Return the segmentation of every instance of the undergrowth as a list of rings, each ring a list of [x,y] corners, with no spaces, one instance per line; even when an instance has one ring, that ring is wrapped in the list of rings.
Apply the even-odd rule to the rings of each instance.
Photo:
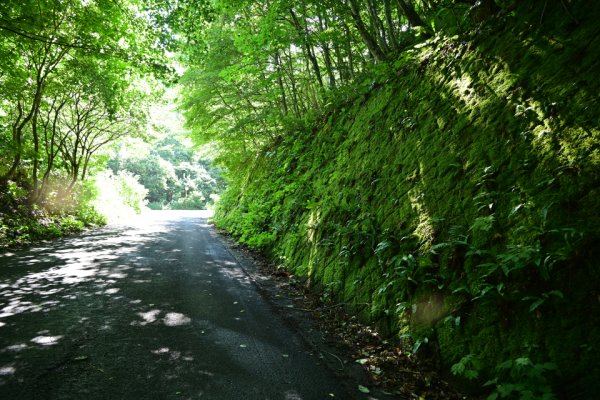
[[[84,202],[70,201],[66,203],[59,210],[55,207],[47,207],[31,203],[28,198],[29,192],[14,182],[8,182],[7,186],[0,191],[0,246],[18,246],[28,244],[39,240],[55,238],[83,231],[86,228],[100,226],[106,223],[105,217],[101,215],[92,207]]]

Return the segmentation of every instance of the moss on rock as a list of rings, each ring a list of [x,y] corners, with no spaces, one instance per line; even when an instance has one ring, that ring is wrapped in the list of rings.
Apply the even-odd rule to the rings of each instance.
[[[453,38],[435,37],[422,46],[407,51],[387,75],[376,80],[369,91],[357,95],[354,102],[330,110],[311,132],[292,132],[254,161],[247,178],[233,184],[218,207],[216,223],[238,235],[243,242],[267,249],[288,268],[339,301],[352,305],[363,318],[378,322],[390,334],[404,334],[408,329],[437,341],[444,364],[449,367],[471,353],[480,360],[481,376],[493,376],[495,367],[506,360],[527,357],[535,363],[554,362],[562,373],[554,380],[558,393],[600,394],[598,363],[592,355],[599,347],[600,306],[597,240],[600,236],[598,184],[600,176],[600,122],[597,104],[600,82],[596,79],[600,47],[592,45],[597,39],[594,5],[573,3],[578,25],[562,17],[559,6],[548,5],[541,27],[538,8],[521,5],[517,11],[485,26],[471,37]]]

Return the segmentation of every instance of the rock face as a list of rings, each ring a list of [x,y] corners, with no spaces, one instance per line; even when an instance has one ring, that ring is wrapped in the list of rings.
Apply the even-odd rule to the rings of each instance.
[[[600,345],[599,248],[596,243],[600,235],[600,120],[598,111],[600,40],[593,15],[597,15],[599,5],[573,4],[572,16],[562,14],[560,5],[537,8],[522,4],[509,15],[499,16],[468,37],[436,38],[408,52],[359,88],[358,92],[336,102],[309,131],[288,133],[256,158],[243,180],[234,182],[222,200],[215,221],[250,245],[264,248],[292,272],[380,327],[389,335],[411,334],[417,342],[435,343],[444,364],[460,376],[482,381],[498,376],[498,383],[526,384],[541,393],[551,384],[561,398],[590,398],[600,391],[600,370],[595,353]]]

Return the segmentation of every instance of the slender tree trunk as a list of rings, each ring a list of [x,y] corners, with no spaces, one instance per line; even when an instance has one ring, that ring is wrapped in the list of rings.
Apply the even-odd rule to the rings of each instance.
[[[333,46],[333,51],[336,61],[336,68],[338,72],[340,81],[343,83],[348,82],[349,80],[348,66],[343,57],[341,49],[339,43],[334,41]]]
[[[34,113],[31,123],[32,132],[34,148],[33,147],[34,153],[32,176],[33,190],[31,194],[32,195],[30,200],[33,202],[38,198],[39,182],[38,183],[39,160],[39,138],[38,125],[39,107]]]
[[[93,152],[89,151],[85,156],[82,173],[81,176],[81,181],[84,181],[87,175],[88,167],[89,167],[89,163],[93,154]]]
[[[366,0],[371,22],[372,28],[378,43],[380,47],[383,51],[386,54],[390,52],[390,49],[386,40],[386,36],[385,29],[381,20],[379,16],[377,8],[373,0]]]
[[[396,35],[396,31],[393,20],[392,15],[391,0],[384,0],[384,9],[385,17],[387,28],[390,44],[394,51],[398,52],[400,49],[399,43]]]
[[[406,17],[410,25],[416,27],[416,26],[427,27],[426,25],[420,17],[416,12],[414,7],[412,3],[408,0],[397,0],[397,5],[401,8],[403,13]]]
[[[278,49],[274,56],[274,60],[276,67],[276,71],[278,84],[281,94],[281,101],[284,115],[288,115],[288,107],[286,93],[282,75],[281,61]]]
[[[289,78],[290,82],[290,91],[292,95],[292,104],[294,112],[295,117],[299,118],[301,114],[300,106],[301,106],[300,102],[301,100],[298,95],[298,93],[295,76],[294,75],[293,59],[290,53],[284,51],[284,55],[286,55],[288,67],[287,68],[287,74]]]
[[[348,70],[350,79],[354,79],[355,70],[354,59],[352,48],[352,38],[350,30],[348,26],[344,22],[342,25],[345,35],[345,40],[344,44],[348,59]]]
[[[348,71],[348,66],[346,62],[342,53],[342,46],[341,48],[342,40],[347,39],[343,36],[340,38],[331,38],[331,51],[333,51],[333,56],[331,57],[334,71],[337,71],[337,75],[339,79],[342,83],[350,81],[350,75]],[[326,30],[327,29],[330,29],[331,25],[329,16],[326,9],[322,12]],[[343,24],[342,20],[337,22]]]
[[[50,175],[54,167],[55,158],[58,154],[63,143],[66,138],[59,138],[58,135],[59,130],[58,125],[59,118],[62,108],[67,104],[67,97],[63,97],[57,106],[55,98],[53,101],[47,116],[43,124],[44,134],[44,143],[46,151],[46,164],[44,172],[36,201],[37,202],[45,200],[47,195],[47,189],[49,182]]]
[[[332,89],[336,87],[336,82],[335,73],[333,69],[333,65],[332,61],[330,48],[327,42],[324,40],[320,43],[323,50],[323,55],[328,76],[329,81],[329,85]],[[322,34],[326,28],[324,25],[322,17],[320,15],[318,16],[319,22],[319,29]]]
[[[0,178],[0,185],[5,186],[7,182],[13,178],[20,164],[22,149],[22,127],[21,120],[23,117],[23,109],[22,105],[19,100],[17,103],[17,116],[12,126],[12,143],[14,147],[13,150],[14,151],[13,160],[11,166],[5,175]]]
[[[381,61],[385,60],[385,55],[383,51],[379,46],[376,41],[369,32],[362,19],[360,15],[360,10],[356,0],[347,0],[350,7],[350,13],[354,21],[356,27],[360,35],[367,47],[369,51],[373,58],[377,61]]]
[[[319,65],[309,40],[308,33],[306,29],[300,22],[296,14],[292,8],[290,8],[290,14],[291,14],[293,23],[300,37],[301,37],[306,56],[311,65],[315,75],[317,82],[322,89],[324,86],[320,69]]]

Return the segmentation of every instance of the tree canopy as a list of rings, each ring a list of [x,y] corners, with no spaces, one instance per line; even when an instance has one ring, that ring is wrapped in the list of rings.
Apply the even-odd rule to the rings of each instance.
[[[299,2],[287,0],[261,1],[220,1],[183,3],[179,11],[173,14],[176,29],[182,35],[184,63],[189,67],[181,81],[185,88],[182,108],[195,138],[200,143],[215,141],[227,150],[229,166],[233,168],[236,162],[243,163],[255,150],[287,130],[305,129],[306,123],[332,104],[342,104],[358,90],[371,88],[382,71],[386,71],[403,51],[441,30],[457,31],[465,21],[485,9],[497,9],[493,2],[463,2],[388,0],[383,1],[365,0],[310,0]],[[190,18],[191,7],[199,13]]]
[[[170,69],[165,56],[166,46],[156,28],[157,20],[155,11],[143,1],[125,0],[87,0],[67,2],[55,0],[5,1],[0,6],[0,58],[3,62],[0,78],[0,123],[2,127],[0,155],[0,183],[20,177],[32,183],[31,197],[34,202],[46,198],[50,176],[61,177],[69,188],[88,175],[92,156],[103,146],[125,135],[135,134],[144,121],[147,106],[143,100],[158,90],[155,79],[167,77]]]

